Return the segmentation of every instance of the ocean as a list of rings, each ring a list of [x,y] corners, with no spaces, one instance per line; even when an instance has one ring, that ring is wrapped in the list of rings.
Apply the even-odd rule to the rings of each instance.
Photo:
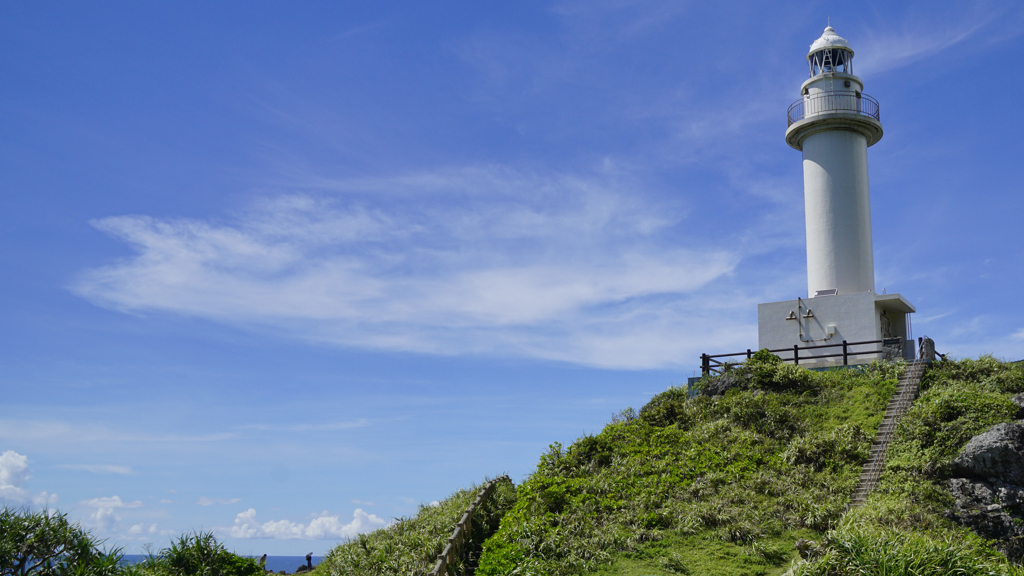
[[[268,571],[275,572],[284,571],[290,574],[294,573],[300,565],[306,565],[305,556],[268,556],[265,566]],[[145,555],[131,554],[125,554],[122,560],[125,564],[133,564],[141,562],[147,557]],[[312,562],[315,567],[322,561],[323,557],[319,556],[313,556]]]

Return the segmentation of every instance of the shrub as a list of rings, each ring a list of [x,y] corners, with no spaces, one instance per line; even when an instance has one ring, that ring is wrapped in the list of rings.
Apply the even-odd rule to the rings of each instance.
[[[189,532],[179,537],[177,541],[172,541],[171,546],[162,550],[158,557],[143,565],[143,569],[170,576],[263,576],[264,570],[255,559],[239,556],[229,551],[217,540],[212,532]]]
[[[94,538],[91,533],[81,528],[78,524],[70,522],[64,513],[47,510],[32,512],[26,509],[14,509],[5,507],[0,513],[0,576],[49,576],[80,575],[111,576],[120,573],[119,562],[122,556],[121,549],[105,551],[100,548],[103,542]]]
[[[858,424],[841,426],[828,433],[817,432],[795,439],[781,456],[789,465],[807,465],[819,471],[829,468],[837,469],[845,465],[861,463],[867,459],[872,441]]]
[[[980,382],[937,382],[917,400],[912,408],[900,423],[894,444],[890,449],[890,467],[907,469],[931,475],[939,474],[971,438],[995,424],[1012,421],[1020,408],[1008,398],[1007,394],[993,391]]]

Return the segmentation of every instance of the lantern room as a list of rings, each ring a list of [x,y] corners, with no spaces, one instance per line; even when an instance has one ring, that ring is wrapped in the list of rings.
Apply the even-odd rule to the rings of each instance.
[[[836,34],[832,26],[827,26],[821,37],[812,44],[807,57],[809,65],[810,77],[834,73],[853,74],[852,61],[854,54],[847,41]]]

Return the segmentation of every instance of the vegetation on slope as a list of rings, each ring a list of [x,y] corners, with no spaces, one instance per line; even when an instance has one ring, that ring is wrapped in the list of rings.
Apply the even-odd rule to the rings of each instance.
[[[555,443],[541,459],[536,472],[520,486],[518,502],[502,522],[498,533],[485,543],[477,575],[618,573],[655,574],[781,574],[793,558],[796,538],[818,538],[842,518],[882,414],[904,364],[875,364],[863,370],[813,372],[785,364],[763,351],[751,360],[726,375],[735,385],[721,395],[688,397],[686,388],[673,388],[653,398],[638,414],[626,410],[596,435],[582,438],[566,449]]]
[[[879,486],[864,505],[853,510],[824,539],[817,558],[794,567],[794,574],[805,576],[838,576],[850,574],[993,574],[1022,575],[1024,571],[971,531],[948,520],[944,513],[952,504],[952,498],[941,484],[949,476],[951,462],[971,438],[996,424],[1014,421],[1020,409],[1009,397],[1024,391],[1024,365],[999,362],[990,356],[978,360],[944,361],[933,364],[924,378],[921,395],[899,425]]]
[[[52,510],[31,511],[24,509],[3,508],[0,512],[0,576],[262,576],[264,572],[255,559],[239,556],[225,549],[211,533],[187,533],[157,554],[150,556],[141,564],[127,565],[120,563],[123,555],[121,548],[106,550],[102,548],[103,542],[76,523],[69,521],[66,514]]]
[[[415,516],[399,520],[390,526],[355,538],[332,549],[316,570],[318,575],[341,576],[371,575],[380,576],[408,576],[412,574],[424,574],[431,571],[455,526],[481,489],[478,485],[455,492],[436,506],[421,506]],[[509,482],[499,482],[491,496],[475,513],[473,519],[473,538],[468,547],[469,552],[477,553],[485,539],[496,531],[501,517],[511,508],[516,498],[516,489]],[[449,567],[450,574],[457,576],[466,573],[467,566],[459,563]]]

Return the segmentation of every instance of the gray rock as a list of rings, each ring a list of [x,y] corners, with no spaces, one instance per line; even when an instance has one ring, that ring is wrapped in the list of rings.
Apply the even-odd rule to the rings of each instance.
[[[996,425],[979,435],[972,438],[953,462],[954,474],[981,479],[992,479],[1015,485],[1024,485],[1024,424],[1012,423]]]
[[[1011,400],[1021,408],[1018,412],[1016,417],[1019,419],[1024,417],[1024,393],[1020,393],[1012,397]]]
[[[735,388],[745,389],[749,387],[751,378],[750,374],[743,371],[738,371],[734,372],[728,372],[719,376],[710,379],[699,392],[706,396],[717,396],[723,394],[730,389]]]
[[[812,541],[801,538],[795,543],[795,547],[801,557],[806,560],[815,559],[820,553],[820,549],[818,544],[816,541]]]
[[[1012,560],[1019,561],[1024,558],[1024,487],[997,481],[978,480],[965,478],[952,478],[945,483],[954,500],[954,507],[946,512],[947,517],[956,522],[971,529],[980,536],[993,541],[996,546]]]

